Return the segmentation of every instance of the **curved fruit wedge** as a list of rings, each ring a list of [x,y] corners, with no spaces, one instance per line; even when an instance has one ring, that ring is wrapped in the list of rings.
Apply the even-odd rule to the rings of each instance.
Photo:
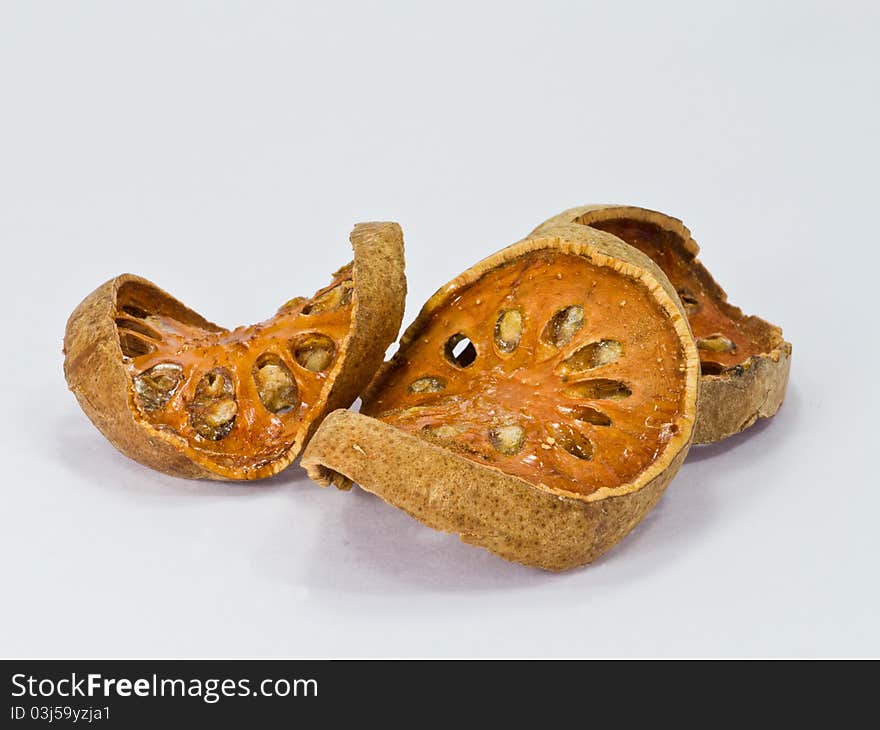
[[[657,212],[631,206],[593,205],[569,209],[540,225],[534,232],[547,231],[558,225],[578,224],[609,232],[642,251],[657,263],[675,287],[685,307],[700,353],[702,372],[702,386],[695,437],[695,444],[715,442],[748,428],[760,417],[771,417],[777,412],[784,398],[790,369],[791,345],[783,339],[781,329],[755,316],[748,316],[727,301],[727,295],[697,258],[699,248],[682,221]]]
[[[257,479],[277,473],[292,463],[326,412],[350,404],[374,374],[400,327],[405,297],[403,239],[399,225],[392,223],[357,224],[351,236],[355,260],[334,274],[333,281],[310,298],[295,298],[280,308],[275,317],[255,325],[228,330],[212,324],[145,279],[125,274],[105,283],[79,305],[68,321],[64,344],[66,381],[89,418],[122,453],[152,468],[177,476],[219,479]]]
[[[590,562],[620,540],[658,500],[691,444],[699,382],[698,354],[679,299],[660,270],[647,257],[608,234],[581,226],[568,226],[520,242],[484,260],[437,291],[402,338],[399,350],[365,393],[362,414],[339,411],[328,416],[304,454],[302,464],[317,482],[345,487],[353,481],[434,528],[459,533],[464,541],[487,548],[505,558],[554,571]]]

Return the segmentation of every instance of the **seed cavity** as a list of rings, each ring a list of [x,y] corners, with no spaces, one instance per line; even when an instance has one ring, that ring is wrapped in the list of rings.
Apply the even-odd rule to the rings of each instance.
[[[682,287],[677,290],[679,297],[684,305],[687,312],[691,314],[697,311],[700,307],[700,302],[694,293],[689,288]]]
[[[542,334],[543,341],[557,348],[567,345],[584,324],[584,308],[580,305],[571,305],[556,312],[547,323]]]
[[[578,349],[561,363],[560,369],[565,373],[574,372],[582,372],[615,362],[621,357],[623,350],[622,344],[618,341],[611,339],[605,339],[593,342]]]
[[[340,309],[349,303],[351,299],[353,288],[353,282],[349,280],[342,282],[316,297],[302,309],[302,314],[307,315],[317,314]]]
[[[299,404],[299,397],[297,383],[289,368],[276,353],[264,353],[257,360],[253,368],[253,376],[258,395],[264,407],[270,412],[276,414],[288,412]]]
[[[156,340],[161,340],[162,336],[153,329],[141,321],[127,317],[117,317],[115,323],[119,329],[136,333],[148,338]]]
[[[123,355],[127,358],[133,358],[145,355],[155,351],[155,343],[163,339],[161,335],[142,321],[132,316],[117,316],[115,322]],[[147,316],[146,312],[137,308],[127,307],[140,314]],[[125,307],[122,308],[128,314]]]
[[[432,376],[426,376],[413,381],[408,388],[409,392],[418,394],[425,393],[432,393],[439,392],[445,389],[446,385],[444,380],[440,378]]]
[[[160,363],[137,375],[134,379],[135,390],[140,407],[147,412],[153,412],[164,408],[178,389],[183,379],[183,370],[181,366],[175,363]]]
[[[632,390],[624,382],[608,379],[592,379],[573,383],[562,390],[565,397],[584,399],[621,400],[632,395]]]
[[[523,445],[525,438],[525,431],[519,424],[511,424],[492,428],[488,434],[489,440],[494,449],[499,452],[506,455],[513,455],[519,452]]]
[[[230,432],[234,424],[238,409],[235,396],[233,378],[225,368],[215,368],[204,375],[197,385],[193,399],[188,407],[192,428],[203,438],[214,441],[224,439]]]
[[[449,338],[444,347],[445,358],[452,364],[460,368],[466,368],[472,365],[476,359],[477,355],[476,349],[472,341],[463,333],[456,333]]]
[[[138,307],[133,305],[128,304],[121,307],[121,311],[137,319],[144,319],[150,316],[148,312]]]
[[[700,366],[702,375],[720,375],[724,373],[726,369],[724,365],[718,362],[709,360],[703,361],[701,359]]]
[[[422,433],[426,436],[442,440],[447,440],[455,438],[463,432],[463,427],[446,424],[440,425],[427,425],[422,427]]]
[[[521,310],[513,309],[501,313],[496,322],[494,330],[494,340],[497,350],[502,353],[511,353],[517,348],[520,342],[523,330],[523,316]]]
[[[145,355],[151,353],[156,349],[154,344],[137,333],[123,330],[119,332],[120,347],[125,358],[133,358]]]
[[[551,438],[555,440],[555,444],[571,455],[581,460],[591,460],[593,457],[593,446],[590,440],[578,431],[565,424],[557,424],[552,429],[553,436]],[[553,443],[550,440],[548,437],[548,442]]]
[[[289,346],[297,363],[304,368],[313,372],[322,372],[330,366],[336,355],[336,343],[328,336],[318,333],[306,333],[292,339]]]
[[[613,420],[606,414],[594,408],[587,406],[579,405],[572,408],[567,409],[570,415],[574,420],[590,424],[596,426],[610,426]]]
[[[730,353],[736,351],[736,344],[724,335],[719,333],[715,333],[706,337],[700,338],[695,341],[699,350],[721,353]]]

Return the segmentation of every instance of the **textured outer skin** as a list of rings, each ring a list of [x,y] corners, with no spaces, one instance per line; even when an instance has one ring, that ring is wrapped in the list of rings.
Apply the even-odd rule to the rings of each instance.
[[[685,458],[692,440],[699,386],[699,359],[680,300],[665,276],[648,257],[611,235],[581,226],[568,225],[520,242],[482,261],[436,292],[403,336],[397,358],[408,342],[418,337],[425,322],[459,287],[468,285],[486,271],[529,250],[552,247],[601,253],[634,266],[658,297],[667,301],[686,354],[688,376],[686,406],[680,434],[669,444],[666,454],[637,480],[614,490],[603,488],[585,497],[567,496],[475,462],[373,418],[348,411],[335,411],[324,421],[303,454],[302,465],[317,483],[346,489],[353,482],[433,528],[459,534],[464,542],[483,547],[505,559],[548,570],[558,571],[587,564],[615,545],[653,508]],[[387,365],[364,395],[365,407],[381,388]]]
[[[130,401],[131,378],[125,368],[114,322],[118,289],[124,284],[134,282],[154,289],[154,298],[174,303],[199,321],[200,317],[146,280],[130,274],[124,274],[103,284],[80,303],[69,318],[64,339],[64,370],[68,385],[88,417],[118,450],[142,464],[169,474],[191,478],[219,478],[192,461],[172,445],[136,420]]]
[[[768,322],[763,322],[774,334],[774,346],[769,352],[750,357],[739,366],[719,375],[703,375],[694,443],[703,444],[716,442],[742,431],[755,423],[758,418],[773,417],[784,400],[789,377],[792,347],[782,336],[782,330]],[[637,207],[609,204],[599,204],[571,208],[541,223],[530,235],[536,235],[562,225],[580,225],[576,220],[586,218],[589,223],[621,218],[651,223],[676,234],[683,240],[685,249],[694,256],[691,265],[705,278],[713,297],[727,303],[727,294],[714,280],[697,257],[699,247],[682,221],[662,213]]]
[[[302,464],[314,480],[323,485],[349,486],[338,474],[402,510],[431,528],[458,534],[464,542],[487,549],[505,559],[552,571],[562,570],[589,563],[619,542],[656,504],[686,455],[687,446],[680,451],[666,470],[635,492],[591,502],[558,496],[535,487],[522,480],[464,458],[378,420],[351,411],[340,410],[328,415],[305,451]]]
[[[402,318],[406,294],[402,231],[396,223],[365,223],[356,225],[351,235],[354,258],[355,301],[352,313],[352,327],[325,387],[326,404],[303,429],[286,454],[261,471],[214,468],[198,457],[181,437],[157,429],[139,418],[134,401],[131,379],[125,367],[115,325],[117,295],[121,286],[132,281],[142,287],[142,295],[151,298],[156,310],[212,331],[223,331],[145,279],[127,273],[108,281],[83,300],[69,318],[64,339],[64,370],[68,385],[87,416],[118,450],[140,463],[167,474],[188,478],[227,479],[260,478],[282,471],[294,460],[326,413],[351,404],[382,362],[386,348],[396,337]]]

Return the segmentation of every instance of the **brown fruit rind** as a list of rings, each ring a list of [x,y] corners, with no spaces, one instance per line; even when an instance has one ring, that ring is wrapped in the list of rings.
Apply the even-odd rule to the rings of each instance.
[[[531,235],[551,230],[560,225],[606,226],[610,224],[649,224],[669,233],[670,245],[678,248],[677,254],[683,257],[692,274],[722,314],[759,333],[762,347],[741,361],[716,373],[703,372],[694,443],[701,444],[716,442],[742,431],[755,423],[758,418],[771,418],[782,404],[788,383],[792,345],[784,339],[780,328],[757,317],[745,315],[739,308],[729,303],[725,291],[718,285],[698,258],[699,247],[682,221],[659,212],[632,206],[610,205],[589,205],[569,209],[549,219],[537,227]]]
[[[534,250],[556,249],[584,256],[599,266],[612,266],[641,281],[662,306],[681,343],[685,380],[684,403],[678,430],[652,464],[635,479],[614,488],[603,487],[585,495],[555,489],[539,483],[540,474],[533,483],[468,458],[369,416],[345,411],[334,412],[323,423],[304,452],[301,464],[318,484],[347,488],[353,482],[433,528],[459,534],[464,542],[485,548],[505,559],[548,570],[562,570],[589,563],[619,542],[654,506],[683,461],[691,443],[699,388],[698,354],[679,298],[659,268],[644,255],[611,235],[581,226],[563,226],[548,234],[527,239],[490,256],[439,290],[428,302],[404,334],[397,355],[385,365],[364,396],[366,409],[382,388],[384,378],[439,307],[486,272]]]
[[[138,300],[151,311],[211,333],[225,333],[224,329],[211,323],[145,279],[127,273],[105,283],[86,298],[69,317],[64,340],[64,369],[68,384],[87,416],[118,450],[142,464],[174,476],[213,479],[258,479],[281,471],[294,460],[327,412],[351,404],[382,362],[386,348],[396,338],[402,318],[406,292],[402,233],[397,223],[365,223],[356,225],[349,239],[354,250],[352,277],[353,289],[350,327],[328,372],[316,406],[300,424],[296,437],[285,451],[267,463],[221,465],[191,447],[186,440],[174,432],[154,426],[143,417],[137,405],[133,379],[125,363],[116,324],[118,294],[123,287],[136,288]]]
[[[305,451],[302,462],[312,479],[325,486],[331,483],[344,489],[354,482],[428,526],[445,532],[458,533],[463,542],[484,548],[505,559],[551,571],[563,570],[590,563],[619,542],[657,503],[688,451],[683,447],[662,473],[629,494],[592,501],[561,497],[539,489],[522,480],[481,465],[378,420],[351,411],[340,410],[328,415]]]

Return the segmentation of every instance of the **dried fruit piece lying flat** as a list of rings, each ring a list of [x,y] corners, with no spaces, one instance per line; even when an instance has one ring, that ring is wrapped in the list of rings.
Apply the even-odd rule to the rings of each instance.
[[[641,253],[608,234],[581,226],[571,226],[520,242],[484,260],[437,291],[404,335],[397,353],[367,390],[361,414],[340,410],[327,418],[304,453],[302,464],[316,481],[345,488],[353,481],[434,528],[459,533],[464,541],[486,548],[507,559],[556,571],[589,562],[613,546],[651,509],[682,462],[692,438],[699,384],[698,354],[679,299],[659,268]]]
[[[699,349],[703,376],[694,443],[715,442],[748,428],[760,417],[771,417],[777,412],[784,398],[790,367],[791,345],[784,340],[780,328],[754,316],[748,316],[727,301],[727,295],[697,258],[699,248],[682,222],[661,213],[636,207],[612,205],[594,205],[569,209],[541,224],[534,232],[546,231],[560,224],[579,224],[612,233],[650,256],[660,267],[675,287],[685,307]]]
[[[350,404],[374,374],[400,327],[405,297],[403,241],[399,225],[392,223],[357,224],[351,236],[355,260],[334,274],[332,283],[310,298],[293,298],[274,317],[259,324],[227,330],[212,324],[145,279],[126,274],[105,283],[83,301],[69,318],[65,338],[65,372],[69,386],[90,419],[119,450],[141,463],[173,475],[219,479],[255,479],[278,473],[292,462],[326,412]]]

